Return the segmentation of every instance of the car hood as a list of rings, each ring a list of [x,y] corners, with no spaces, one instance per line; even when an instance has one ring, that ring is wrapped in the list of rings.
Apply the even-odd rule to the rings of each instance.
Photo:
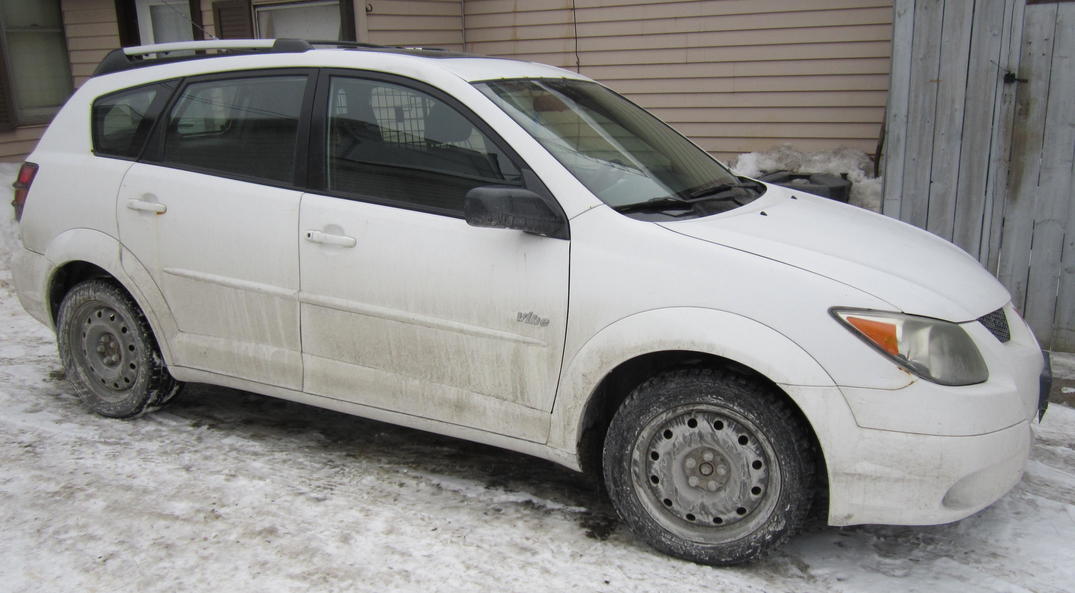
[[[957,322],[970,321],[1001,307],[1011,299],[1005,288],[974,259],[956,246],[927,232],[882,215],[815,196],[793,192],[778,186],[771,186],[763,198],[725,214],[682,221],[658,223],[674,232],[781,262],[846,284],[889,303],[899,311]]]

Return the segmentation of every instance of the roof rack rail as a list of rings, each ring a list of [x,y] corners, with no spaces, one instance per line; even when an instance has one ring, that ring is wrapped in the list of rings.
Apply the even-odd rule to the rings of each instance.
[[[114,50],[107,54],[94,71],[93,76],[107,74],[157,64],[213,57],[217,55],[263,52],[274,53],[301,53],[312,49],[313,45],[323,42],[309,42],[298,39],[226,39],[219,40],[176,42],[128,47]],[[149,59],[145,57],[156,54],[157,58]],[[186,52],[179,55],[168,55],[176,52]],[[209,51],[216,51],[218,54],[205,54]]]

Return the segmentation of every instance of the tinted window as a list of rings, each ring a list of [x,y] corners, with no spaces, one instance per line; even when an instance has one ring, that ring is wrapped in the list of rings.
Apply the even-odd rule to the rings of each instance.
[[[263,76],[196,83],[187,86],[170,114],[163,152],[163,162],[248,177],[290,183],[294,178],[298,125],[307,80],[307,76]]]
[[[112,94],[98,99],[93,103],[92,112],[93,145],[95,154],[135,158],[140,153],[154,119],[149,115],[149,110],[160,89],[158,85],[128,90]]]
[[[331,191],[374,197],[427,210],[455,213],[462,212],[464,194],[473,187],[492,184],[520,184],[520,173],[506,155],[470,121],[446,103],[421,91],[380,81],[333,77],[331,82],[327,140],[328,167],[327,174],[328,186]]]

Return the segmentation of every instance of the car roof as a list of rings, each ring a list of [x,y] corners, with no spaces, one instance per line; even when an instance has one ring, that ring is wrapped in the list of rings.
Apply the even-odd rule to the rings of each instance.
[[[589,80],[578,73],[548,65],[505,58],[487,57],[423,47],[399,47],[340,42],[312,42],[288,39],[272,40],[234,40],[233,39],[149,45],[117,49],[110,52],[97,68],[94,78],[126,78],[143,81],[243,69],[255,69],[283,67],[319,67],[376,70],[421,78],[436,77],[437,73],[450,73],[468,82],[509,78],[569,78]]]

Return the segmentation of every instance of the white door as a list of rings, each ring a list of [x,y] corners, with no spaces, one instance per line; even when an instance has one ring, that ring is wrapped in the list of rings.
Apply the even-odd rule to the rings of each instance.
[[[544,440],[560,367],[566,325],[569,242],[510,230],[469,227],[460,216],[465,191],[479,185],[522,183],[518,168],[490,138],[448,104],[420,90],[383,81],[332,76],[328,91],[326,195],[305,194],[300,213],[301,318],[306,392],[539,441]]]
[[[307,84],[306,73],[193,82],[187,85],[170,113],[165,115],[166,133],[161,146],[148,158],[155,163],[134,163],[123,182],[116,206],[121,242],[147,270],[163,294],[180,331],[171,343],[175,364],[297,390],[302,388],[298,301],[297,227],[301,192],[293,187],[299,114]]]

